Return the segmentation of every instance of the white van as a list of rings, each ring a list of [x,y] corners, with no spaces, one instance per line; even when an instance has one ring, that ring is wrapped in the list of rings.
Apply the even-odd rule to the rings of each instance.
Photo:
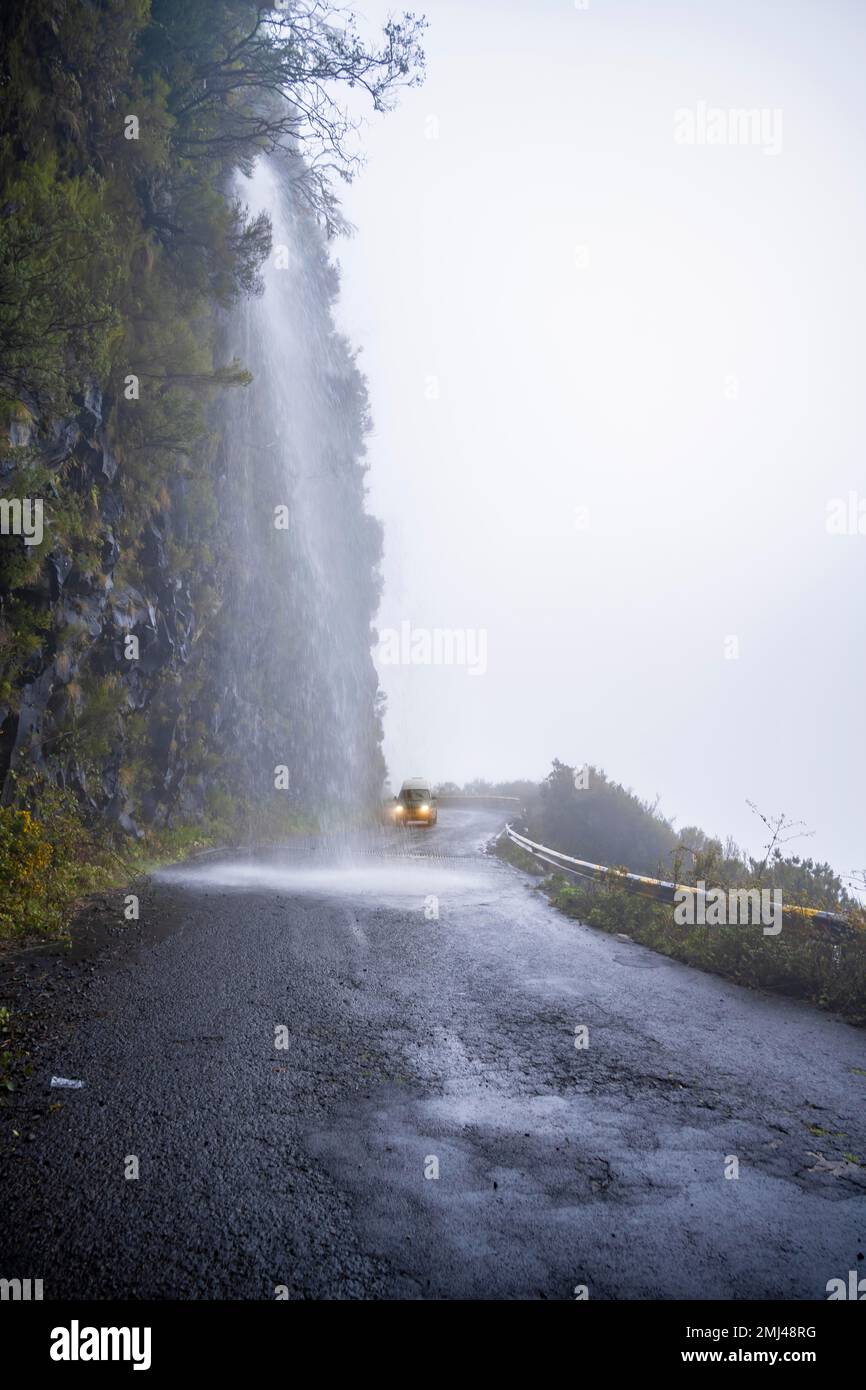
[[[437,807],[430,780],[423,777],[413,777],[405,780],[394,803],[393,814],[395,822],[399,824],[419,823],[429,826],[437,823]]]

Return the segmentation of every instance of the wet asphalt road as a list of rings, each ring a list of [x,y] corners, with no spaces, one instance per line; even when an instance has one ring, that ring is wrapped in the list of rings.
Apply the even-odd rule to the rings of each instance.
[[[523,875],[482,852],[500,818],[491,811],[442,810],[438,828],[397,835],[338,871],[291,851],[224,863],[216,855],[153,882],[141,893],[142,917],[93,952],[44,973],[37,952],[12,971],[51,998],[54,1021],[36,1045],[34,1073],[8,1110],[1,1111],[0,1276],[43,1278],[46,1298],[272,1298],[283,1285],[291,1298],[572,1298],[579,1284],[595,1299],[824,1298],[827,1279],[866,1272],[866,1171],[845,1154],[866,1162],[866,1036],[806,1006],[741,989],[560,917]],[[86,1080],[79,1091],[48,1090],[51,1073]],[[589,1027],[589,1048],[574,1047],[579,1024]],[[138,1180],[124,1178],[131,1155],[139,1160]],[[739,1160],[739,1179],[724,1177],[731,1156]]]

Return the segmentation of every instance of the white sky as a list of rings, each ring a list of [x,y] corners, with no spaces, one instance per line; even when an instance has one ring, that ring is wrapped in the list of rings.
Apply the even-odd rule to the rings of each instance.
[[[371,443],[371,508],[386,524],[385,593],[378,626],[487,630],[487,673],[423,665],[380,667],[389,702],[385,745],[393,782],[419,772],[438,780],[545,775],[553,758],[597,764],[677,818],[758,848],[761,828],[744,801],[803,820],[817,833],[790,848],[831,860],[841,871],[863,866],[865,535],[828,535],[827,502],[855,490],[866,506],[862,340],[866,321],[866,6],[835,0],[594,1],[583,11],[570,0],[428,0],[428,83],[363,133],[368,167],[342,199],[359,234],[336,249],[344,271],[341,323],[363,351],[376,427]],[[698,105],[781,109],[783,149],[773,156],[758,146],[685,146],[674,141],[674,111]],[[375,23],[386,7],[362,2],[361,12]],[[739,638],[739,659],[724,658],[728,636]],[[589,508],[588,530],[576,525],[579,507]]]

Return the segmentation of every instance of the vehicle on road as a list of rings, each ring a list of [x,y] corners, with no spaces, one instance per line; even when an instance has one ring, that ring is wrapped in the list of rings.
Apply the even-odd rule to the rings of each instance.
[[[436,824],[438,816],[436,801],[430,780],[422,777],[412,777],[404,781],[392,807],[391,815],[394,823],[406,825],[411,824],[421,824],[428,827]]]

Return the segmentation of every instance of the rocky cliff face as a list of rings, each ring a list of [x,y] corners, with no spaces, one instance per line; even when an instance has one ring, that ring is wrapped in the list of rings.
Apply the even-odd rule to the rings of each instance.
[[[378,598],[379,529],[364,509],[366,391],[349,346],[336,333],[331,311],[338,281],[322,231],[342,226],[331,178],[355,167],[339,102],[319,103],[323,84],[365,85],[383,110],[392,88],[415,83],[423,68],[418,19],[389,22],[378,44],[347,43],[324,7],[276,10],[265,25],[255,0],[142,1],[5,0],[0,65],[0,545],[0,797],[6,807],[55,807],[58,830],[79,812],[128,835],[185,821],[234,825],[370,803],[379,791],[383,770],[377,684],[370,653],[371,622]],[[44,506],[44,536],[28,546],[12,514],[29,498]],[[311,130],[298,116],[311,103],[317,114]],[[20,834],[28,818],[0,817]]]
[[[136,541],[137,584],[128,580],[118,530],[125,508],[118,461],[99,388],[92,388],[76,415],[53,421],[33,421],[10,431],[10,446],[0,465],[0,478],[20,491],[28,473],[42,478],[45,536],[35,574],[24,587],[2,597],[7,681],[0,713],[0,772],[3,800],[8,805],[37,776],[71,789],[84,807],[133,834],[138,820],[160,822],[171,812],[184,778],[188,740],[183,732],[187,717],[179,692],[191,659],[195,617],[188,576],[172,569],[166,553],[166,534],[154,520],[148,521]],[[65,516],[72,507],[89,513],[87,544],[79,550],[65,538],[52,545],[55,507],[61,499]],[[24,611],[42,640],[14,666],[9,658]],[[136,796],[130,765],[141,756],[150,764],[149,794]],[[1,542],[6,551],[24,546],[20,537],[7,535]],[[130,657],[129,637],[137,638],[136,659]]]
[[[293,207],[273,168],[262,169],[245,194],[276,219],[285,265],[266,265],[264,292],[223,317],[224,356],[238,355],[252,371],[252,382],[213,398],[202,438],[162,481],[157,507],[138,525],[138,480],[127,475],[128,439],[118,402],[92,386],[74,414],[49,421],[24,412],[11,425],[0,468],[2,493],[42,497],[45,540],[28,550],[19,535],[0,538],[10,584],[2,598],[0,776],[5,804],[32,799],[35,778],[69,789],[85,812],[127,834],[213,815],[229,821],[288,808],[315,814],[373,803],[384,775],[377,682],[370,651],[371,625],[379,595],[380,530],[364,508],[364,441],[368,426],[366,387],[348,344],[336,333],[331,311],[338,281],[313,218]],[[276,787],[276,769],[286,768],[286,786]]]

